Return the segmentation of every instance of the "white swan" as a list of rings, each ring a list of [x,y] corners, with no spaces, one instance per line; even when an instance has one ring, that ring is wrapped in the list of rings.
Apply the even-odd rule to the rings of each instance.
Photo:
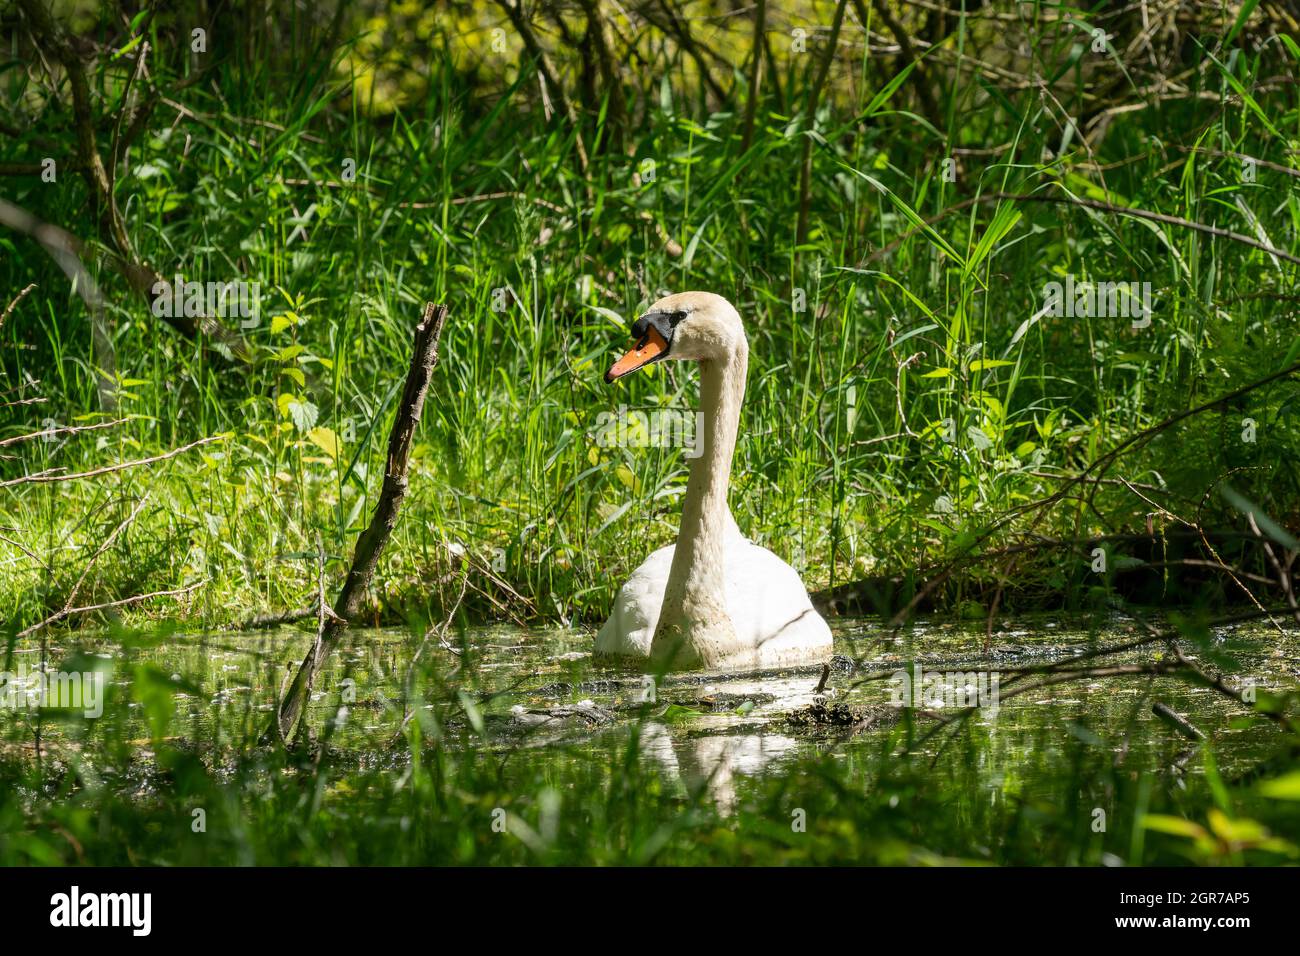
[[[662,298],[631,326],[636,345],[607,371],[609,383],[658,359],[699,361],[704,452],[691,461],[678,542],[653,552],[621,588],[612,613],[596,638],[596,656],[643,660],[665,669],[739,669],[781,667],[827,661],[832,654],[832,636],[826,623],[814,609],[797,572],[769,550],[753,544],[742,535],[728,507],[727,494],[748,364],[748,346],[740,316],[727,300],[712,293],[688,292]]]

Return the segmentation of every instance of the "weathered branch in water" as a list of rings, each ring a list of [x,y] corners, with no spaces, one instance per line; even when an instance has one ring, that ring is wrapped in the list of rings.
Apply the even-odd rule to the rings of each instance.
[[[1176,642],[1171,642],[1171,648],[1179,665],[1188,671],[1205,686],[1249,709],[1255,713],[1260,713],[1294,733],[1300,731],[1300,722],[1280,712],[1258,708],[1253,701],[1247,700],[1243,691],[1228,685],[1221,676],[1212,676],[1188,659]]]
[[[383,550],[390,537],[407,490],[409,455],[438,355],[438,345],[447,313],[447,306],[426,303],[422,319],[415,329],[413,355],[402,398],[389,438],[387,464],[378,503],[367,527],[358,539],[350,569],[334,606],[334,614],[320,628],[316,639],[279,704],[276,716],[262,738],[263,743],[288,740],[309,699],[316,676],[361,608]]]
[[[245,631],[267,629],[293,623],[317,616],[317,607],[313,605],[277,612],[273,612],[254,616],[243,621],[223,626],[223,630]]]
[[[1152,712],[1191,740],[1206,740],[1206,734],[1181,715],[1162,702],[1157,701],[1152,706]]]

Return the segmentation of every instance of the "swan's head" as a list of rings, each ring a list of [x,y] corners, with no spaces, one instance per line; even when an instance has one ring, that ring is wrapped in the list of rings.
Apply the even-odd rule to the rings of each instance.
[[[668,296],[657,301],[633,323],[631,330],[634,346],[606,372],[605,382],[611,382],[651,363],[666,359],[701,361],[726,359],[747,349],[743,325],[734,307],[723,297],[708,292],[685,292]]]

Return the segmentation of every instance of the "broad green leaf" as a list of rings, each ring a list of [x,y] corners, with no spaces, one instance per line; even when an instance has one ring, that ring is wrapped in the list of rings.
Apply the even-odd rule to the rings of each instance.
[[[318,408],[313,403],[302,401],[290,401],[287,406],[288,417],[292,420],[299,433],[306,434],[314,427],[318,417]]]
[[[296,313],[290,312],[273,315],[270,326],[270,330],[272,334],[277,334],[296,324],[298,318]]]
[[[993,441],[986,434],[983,430],[976,426],[969,426],[967,430],[967,435],[978,450],[986,450],[993,447]]]
[[[342,443],[334,431],[327,427],[318,426],[311,429],[307,434],[308,439],[313,443],[329,454],[332,458],[337,460],[342,451]]]

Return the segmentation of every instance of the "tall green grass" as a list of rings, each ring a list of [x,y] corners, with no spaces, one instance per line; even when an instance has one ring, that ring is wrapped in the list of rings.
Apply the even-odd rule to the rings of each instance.
[[[1290,45],[1225,43],[1214,22],[1182,43],[1186,96],[1157,97],[1124,77],[1108,55],[1083,56],[1077,34],[1036,3],[1020,19],[1051,95],[1006,77],[925,64],[943,78],[942,127],[919,117],[911,82],[848,27],[815,122],[799,112],[821,49],[780,59],[780,86],[761,101],[753,145],[741,152],[744,76],[727,78],[732,102],[706,106],[691,59],[672,43],[652,43],[653,62],[621,78],[632,123],[616,149],[605,112],[573,125],[545,118],[532,73],[503,59],[463,62],[496,22],[483,6],[470,39],[437,28],[425,47],[388,49],[388,70],[356,75],[376,48],[374,32],[328,46],[327,21],[264,22],[248,9],[214,43],[203,81],[177,92],[188,113],[160,104],[116,191],[140,255],[170,277],[263,283],[255,363],[231,362],[167,329],[106,269],[123,426],[55,443],[26,443],[0,465],[8,478],[44,467],[86,468],[145,455],[215,433],[225,440],[156,466],[84,482],[0,489],[0,518],[9,540],[0,581],[16,622],[30,624],[71,585],[91,549],[147,489],[152,500],[90,584],[100,598],[207,580],[175,613],[215,622],[310,601],[318,534],[337,580],[378,486],[387,424],[422,300],[447,301],[452,311],[415,458],[411,497],[382,572],[381,602],[437,611],[460,545],[477,566],[470,603],[482,616],[596,621],[630,568],[673,535],[686,466],[679,449],[599,448],[593,438],[598,413],[617,407],[689,406],[695,399],[692,371],[667,363],[614,388],[601,383],[603,366],[625,343],[624,323],[659,290],[710,289],[733,299],[748,324],[752,366],[733,483],[733,508],[744,531],[799,567],[812,587],[943,563],[1001,517],[1061,487],[1044,473],[1072,473],[1139,428],[1273,371],[1295,347],[1295,265],[1246,246],[1179,227],[1050,203],[979,201],[920,227],[962,201],[993,193],[1076,196],[1224,227],[1296,254],[1299,214],[1293,152],[1299,125]],[[1296,518],[1296,386],[1287,380],[1230,408],[1195,418],[1123,460],[1122,477],[1157,493],[1104,484],[1005,530],[1082,538],[1195,518],[1212,526],[1240,523],[1215,489],[1225,480],[1284,524]],[[40,283],[0,332],[4,387],[32,378],[49,404],[2,409],[5,434],[101,418],[85,309],[38,245],[5,235],[4,287]],[[1039,318],[1043,284],[1063,276],[1153,284],[1154,323],[1138,331],[1123,319]],[[5,195],[77,233],[94,234],[81,181],[65,170],[55,184],[10,177]],[[18,37],[3,92],[38,133],[71,145]],[[1075,586],[1083,560],[1071,553],[1015,565],[1025,604]],[[148,29],[155,83],[163,91],[197,66],[177,45],[182,21],[159,15]],[[809,239],[795,247],[798,160],[807,136],[815,136]],[[1097,109],[1092,91],[1104,87],[1120,108],[1087,144],[1066,123]],[[972,16],[949,44],[987,52],[999,22]],[[128,60],[94,74],[108,103],[121,94]],[[968,575],[1001,574],[981,568],[953,578],[939,602],[962,607]],[[381,102],[381,82],[405,62],[407,94]],[[1274,164],[1243,183],[1238,152]],[[1238,439],[1246,417],[1260,423],[1254,445]],[[589,176],[580,173],[576,136],[590,153]],[[944,159],[956,158],[956,182],[944,179]]]

